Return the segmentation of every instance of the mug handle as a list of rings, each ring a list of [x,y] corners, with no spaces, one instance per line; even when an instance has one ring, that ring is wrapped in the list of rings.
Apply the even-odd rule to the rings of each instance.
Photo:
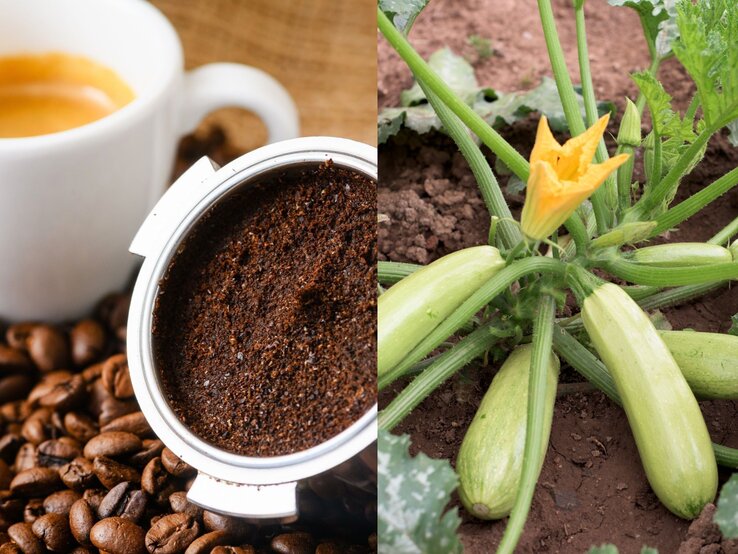
[[[185,73],[184,80],[184,107],[181,122],[180,134],[191,132],[207,114],[219,108],[238,107],[253,111],[264,123],[268,132],[268,143],[299,137],[299,118],[297,109],[293,100],[285,88],[272,77],[263,71],[253,67],[234,63],[215,63],[205,65]]]

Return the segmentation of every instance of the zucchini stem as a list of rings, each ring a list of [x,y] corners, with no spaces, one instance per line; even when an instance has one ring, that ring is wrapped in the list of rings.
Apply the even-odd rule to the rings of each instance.
[[[565,273],[567,264],[559,260],[541,256],[536,256],[517,261],[501,270],[492,278],[483,285],[447,318],[440,323],[398,364],[382,375],[378,380],[378,389],[382,390],[437,348],[442,342],[455,333],[470,319],[512,284],[527,275],[534,273],[561,275]]]
[[[512,214],[489,164],[480,149],[469,134],[461,119],[450,110],[424,81],[416,76],[417,81],[446,131],[454,141],[469,165],[474,176],[488,211],[490,215],[499,217],[499,232],[503,248],[508,249],[523,241],[523,236],[518,226],[511,222]]]
[[[598,111],[592,78],[588,49],[584,9],[585,1],[575,3],[575,20],[578,60],[580,71],[580,79],[585,110],[587,127],[594,125],[598,118]],[[605,191],[603,195],[610,219],[610,224],[613,224],[613,217],[618,205],[618,195],[615,174],[610,174],[601,188]],[[601,163],[610,158],[603,137],[599,142],[596,152],[596,162]]]
[[[389,285],[394,284],[416,271],[422,268],[424,266],[408,263],[382,261],[378,261],[378,279],[379,283]]]
[[[464,123],[473,132],[509,167],[511,171],[523,181],[527,182],[530,170],[528,161],[524,158],[480,116],[468,105],[454,93],[413,48],[405,37],[394,25],[378,6],[377,14],[379,30],[390,44],[405,61],[415,76],[437,95],[439,99],[451,109]]]
[[[661,233],[675,227],[698,212],[737,185],[738,185],[738,166],[709,185],[659,216],[656,220],[657,225],[652,232],[652,236],[656,236]]]
[[[517,494],[508,523],[497,551],[500,554],[512,554],[521,536],[530,508],[542,464],[540,459],[545,453],[540,452],[540,446],[543,438],[546,401],[547,369],[550,363],[555,309],[555,302],[552,296],[544,295],[534,321],[531,361],[528,389],[528,404],[526,433],[521,475]]]
[[[574,88],[567,67],[562,47],[559,39],[552,7],[551,0],[538,0],[538,7],[550,62],[568,126],[573,137],[585,132],[585,123],[581,113]],[[611,223],[605,200],[606,192],[602,186],[592,195],[591,200],[597,223],[597,228],[600,234],[605,233]]]
[[[733,236],[738,235],[738,217],[730,223],[710,239],[706,242],[713,244],[727,245],[730,241]]]
[[[406,388],[401,391],[379,415],[379,428],[388,431],[395,427],[405,417],[421,402],[450,377],[474,359],[480,356],[493,347],[500,337],[493,326],[498,323],[490,324],[484,324],[441,355],[428,367],[421,372]]]
[[[695,285],[738,279],[738,263],[719,263],[707,266],[685,267],[676,267],[672,268],[647,266],[621,259],[617,259],[599,263],[600,267],[617,277],[639,285],[646,285],[660,287]]]

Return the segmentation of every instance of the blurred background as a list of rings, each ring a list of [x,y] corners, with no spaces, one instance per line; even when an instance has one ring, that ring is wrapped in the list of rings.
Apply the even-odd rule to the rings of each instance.
[[[376,144],[376,27],[375,4],[366,0],[347,0],[343,2],[330,2],[326,0],[152,0],[175,26],[183,42],[187,69],[217,61],[239,62],[262,69],[280,81],[292,95],[299,109],[302,135],[333,135]],[[175,176],[203,154],[209,155],[221,164],[266,142],[266,129],[255,116],[241,109],[225,109],[211,114],[192,136],[183,140]]]

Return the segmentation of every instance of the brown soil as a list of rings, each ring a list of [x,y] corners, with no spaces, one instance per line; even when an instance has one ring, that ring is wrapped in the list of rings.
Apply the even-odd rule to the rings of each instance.
[[[375,368],[376,350],[376,231],[375,182],[365,177],[329,163],[316,168],[283,171],[241,189],[221,202],[199,222],[175,257],[162,283],[156,309],[154,330],[156,357],[167,399],[181,421],[202,438],[226,450],[248,456],[284,455],[319,445],[349,427],[376,402]]]
[[[736,552],[736,543],[716,544],[715,529],[708,524],[709,514],[691,525],[668,512],[650,491],[624,413],[599,392],[564,395],[557,400],[550,445],[519,552],[585,552],[590,546],[608,542],[616,544],[623,553],[639,552],[643,544],[659,548],[661,553]],[[486,242],[489,220],[471,172],[448,138],[440,135],[421,137],[404,133],[380,149],[379,211],[390,216],[390,221],[379,225],[379,259],[427,263],[451,251]],[[419,20],[410,38],[425,56],[445,44],[474,58],[466,38],[473,34],[489,37],[499,54],[475,64],[480,82],[507,91],[537,83],[539,76],[548,72],[548,63],[534,1],[499,0],[495,2],[435,0]],[[411,434],[414,448],[433,457],[454,460],[465,431],[496,367],[470,366],[424,401],[396,431]],[[598,98],[621,102],[622,95],[635,93],[626,72],[644,67],[649,62],[636,17],[628,10],[609,8],[604,0],[590,0],[587,4],[588,26]],[[706,298],[665,312],[675,329],[688,328],[707,331],[725,331],[738,308],[738,292],[726,288]],[[738,214],[738,189],[685,223],[668,240],[705,240]],[[719,136],[711,143],[705,160],[683,184],[679,197],[687,197],[738,164],[738,152]],[[714,441],[738,448],[738,402],[718,401],[701,403]],[[386,44],[380,41],[380,106],[396,103],[400,90],[411,82],[408,71]],[[468,517],[455,499],[464,519],[459,532],[468,554],[492,552],[500,537],[506,522],[482,523]],[[680,106],[688,104],[692,91],[677,62],[667,62],[659,75]],[[559,28],[572,70],[576,61],[570,0],[554,0]],[[505,131],[506,138],[526,154],[532,145],[536,122],[533,118]],[[522,196],[507,196],[514,212],[522,206]],[[570,369],[563,371],[562,381],[579,379]],[[391,398],[391,393],[380,396],[380,403]]]

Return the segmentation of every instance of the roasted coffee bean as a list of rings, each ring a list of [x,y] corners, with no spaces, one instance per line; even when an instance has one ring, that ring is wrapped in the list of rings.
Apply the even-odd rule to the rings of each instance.
[[[59,468],[64,465],[70,462],[81,455],[80,448],[72,441],[60,439],[51,439],[40,444],[36,449],[38,465],[45,467]]]
[[[96,363],[84,369],[80,374],[88,385],[93,383],[101,377],[103,364],[101,363]]]
[[[107,494],[108,491],[104,489],[95,488],[93,489],[86,489],[83,494],[83,499],[87,501],[96,514],[102,501]]]
[[[304,532],[291,532],[278,535],[273,538],[270,544],[273,551],[279,554],[313,554],[316,547],[315,540],[311,534]]]
[[[126,354],[118,354],[107,359],[103,364],[101,379],[104,387],[114,397],[120,399],[127,399],[133,397],[134,393],[130,377]]]
[[[77,412],[69,412],[65,414],[63,422],[66,432],[74,438],[82,443],[86,443],[92,438],[97,435],[98,431],[97,425],[92,419],[85,415]]]
[[[146,547],[149,553],[154,554],[179,554],[183,552],[191,545],[198,535],[200,531],[198,522],[188,515],[183,513],[175,513],[164,516],[153,525],[146,535],[145,540]]]
[[[77,366],[87,366],[98,360],[104,351],[106,344],[105,330],[101,324],[94,320],[87,319],[79,322],[73,327],[70,333],[71,349],[73,363]]]
[[[59,488],[62,484],[59,475],[58,470],[50,468],[34,467],[18,473],[13,479],[10,484],[10,489],[14,494],[24,497],[39,497],[47,495]]]
[[[90,532],[97,520],[95,512],[86,500],[80,499],[72,505],[69,514],[69,523],[71,532],[75,539],[82,545],[90,546]]]
[[[325,542],[318,545],[315,551],[315,554],[344,554],[347,548],[346,545],[342,545],[334,542]]]
[[[25,397],[31,389],[33,385],[33,380],[31,376],[27,374],[16,374],[0,378],[0,403],[15,401]]]
[[[194,540],[185,551],[185,554],[209,554],[215,547],[227,545],[230,541],[230,537],[226,532],[220,531],[216,531],[207,533]]]
[[[33,367],[32,363],[29,357],[21,350],[13,347],[0,344],[0,370],[2,373],[29,372]]]
[[[75,375],[67,379],[54,384],[50,391],[39,399],[39,404],[61,412],[66,412],[80,404],[86,395],[86,384],[83,378],[79,375]]]
[[[93,463],[85,458],[81,457],[77,457],[69,463],[59,468],[60,478],[65,485],[71,489],[79,491],[95,486],[97,482],[97,478],[94,472]]]
[[[245,546],[218,546],[211,550],[210,554],[256,554],[256,551],[253,546],[247,545]]]
[[[202,519],[203,509],[196,505],[188,501],[186,497],[187,493],[184,491],[173,492],[168,498],[171,510],[176,513],[185,513],[199,521]]]
[[[31,523],[17,523],[10,526],[7,532],[10,537],[20,548],[24,554],[43,554],[46,552],[46,548],[43,542],[33,533]]]
[[[128,312],[130,301],[130,295],[116,293],[108,296],[103,299],[98,306],[96,312],[100,320],[104,322],[116,335],[121,340],[125,340],[125,329],[127,324]]]
[[[24,351],[27,350],[27,342],[31,332],[37,324],[30,322],[24,322],[10,325],[5,334],[6,341],[10,347]]]
[[[29,403],[23,399],[18,401],[4,403],[0,408],[0,418],[9,423],[21,423],[31,414],[31,408]]]
[[[101,550],[111,554],[146,554],[145,539],[145,533],[143,529],[128,519],[120,517],[112,517],[101,520],[94,525],[90,533],[90,537],[92,544]]]
[[[119,400],[114,397],[110,396],[103,400],[100,409],[98,420],[98,424],[102,427],[114,420],[120,417],[134,412],[139,410],[137,403],[133,400]]]
[[[129,466],[122,464],[104,456],[100,456],[93,460],[93,469],[95,474],[99,480],[105,487],[109,489],[122,482],[127,481],[136,483],[140,483],[141,475],[137,470]]]
[[[13,477],[13,473],[7,463],[0,458],[0,490],[7,490],[11,481]]]
[[[81,546],[76,546],[71,552],[70,550],[70,554],[95,554],[97,551],[87,547]]]
[[[144,491],[136,488],[129,482],[122,482],[111,489],[102,501],[98,509],[98,517],[103,518],[118,516],[124,517],[138,523],[142,518],[145,512],[147,503],[147,497]]]
[[[51,423],[51,411],[47,408],[40,408],[33,412],[23,424],[21,431],[21,435],[29,442],[37,446],[43,442],[53,438],[58,434],[55,431],[54,427]]]
[[[81,495],[75,491],[69,490],[63,490],[51,494],[43,500],[43,506],[45,513],[55,513],[65,515],[69,514],[71,506],[77,501],[81,499]]]
[[[169,449],[165,447],[161,456],[163,465],[169,473],[176,477],[187,478],[194,475],[196,471],[193,467],[183,461],[178,457]]]
[[[102,380],[98,377],[89,381],[87,389],[88,393],[88,398],[86,404],[87,412],[92,416],[94,420],[98,420],[102,410],[102,406],[105,400],[111,397],[111,396],[102,384]],[[103,364],[96,364],[101,368]]]
[[[13,542],[4,542],[0,547],[0,554],[23,554],[23,552],[17,544]]]
[[[45,510],[43,504],[43,499],[37,498],[28,501],[24,507],[23,514],[23,521],[27,523],[32,523],[41,516],[45,514]]]
[[[29,355],[40,371],[47,372],[62,368],[68,365],[70,357],[69,354],[69,348],[66,337],[59,329],[48,325],[41,324],[33,327],[30,332],[26,342]]]
[[[308,485],[321,499],[330,500],[339,498],[346,494],[346,485],[341,481],[337,479],[329,473],[323,473],[308,480]]]
[[[120,417],[113,420],[100,429],[103,432],[118,431],[132,433],[142,438],[152,435],[152,431],[142,412],[138,411]]]
[[[99,434],[88,441],[84,448],[84,457],[91,459],[101,456],[112,457],[122,456],[139,451],[142,447],[142,442],[140,438],[134,434],[120,431],[112,431]]]
[[[139,468],[143,468],[153,459],[160,456],[164,448],[163,442],[157,439],[144,439],[142,442],[142,449],[134,454],[125,459],[129,465]]]
[[[9,464],[13,463],[14,459],[18,452],[21,446],[25,441],[19,434],[13,433],[8,433],[0,438],[0,459]]]
[[[158,457],[151,460],[145,467],[142,473],[141,482],[142,489],[149,494],[155,497],[169,485],[170,475],[163,467],[161,458]]]
[[[40,381],[36,384],[28,395],[27,401],[34,407],[37,407],[41,398],[48,394],[53,388],[55,384],[65,381],[72,377],[72,373],[67,370],[57,370],[45,374]]]
[[[7,521],[17,521],[22,520],[25,503],[23,499],[14,497],[12,492],[9,490],[2,490],[0,493],[0,518]]]
[[[38,518],[32,525],[32,531],[38,538],[42,540],[48,550],[52,552],[67,553],[74,545],[74,539],[70,530],[68,516],[55,513],[49,513]]]
[[[207,531],[223,531],[236,538],[242,538],[248,533],[248,526],[245,520],[220,514],[205,510],[202,516],[204,527]]]

